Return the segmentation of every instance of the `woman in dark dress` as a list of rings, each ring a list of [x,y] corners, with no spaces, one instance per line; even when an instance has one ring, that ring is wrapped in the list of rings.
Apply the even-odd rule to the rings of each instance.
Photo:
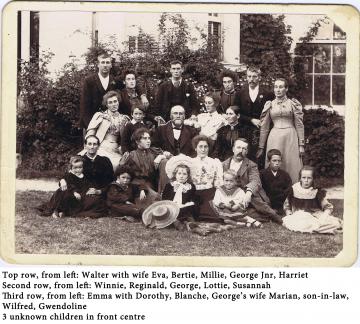
[[[221,127],[217,132],[217,139],[215,143],[215,147],[214,152],[212,156],[219,159],[223,161],[227,159],[233,155],[232,148],[235,140],[239,138],[245,138],[249,140],[246,133],[245,128],[239,123],[240,113],[240,108],[237,106],[231,106],[226,109],[226,118],[228,125]]]

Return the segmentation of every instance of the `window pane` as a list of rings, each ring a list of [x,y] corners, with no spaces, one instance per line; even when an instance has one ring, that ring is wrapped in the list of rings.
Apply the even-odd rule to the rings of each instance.
[[[315,70],[315,73],[330,73],[330,45],[317,45],[314,49]]]
[[[338,45],[333,45],[333,72],[336,73],[345,73],[346,71],[346,49],[345,45],[341,44],[336,44]]]
[[[333,94],[332,92],[333,100],[333,104],[336,105],[345,105],[345,76],[333,76]]]
[[[301,96],[303,101],[302,104],[305,105],[312,105],[312,76],[310,75],[306,75],[305,80],[305,86],[303,90],[303,92]]]
[[[315,76],[314,85],[314,89],[315,105],[330,105],[330,76],[326,76],[322,75],[323,76]]]

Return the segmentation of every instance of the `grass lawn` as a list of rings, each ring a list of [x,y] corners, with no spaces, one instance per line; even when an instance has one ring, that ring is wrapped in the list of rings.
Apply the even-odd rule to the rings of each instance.
[[[153,230],[145,228],[141,223],[129,223],[116,218],[107,217],[96,219],[70,218],[54,219],[50,217],[42,217],[38,215],[34,207],[49,199],[51,194],[37,191],[29,191],[16,193],[16,227],[15,231],[16,247],[16,253],[45,254],[139,255],[186,256],[241,256],[272,257],[334,257],[342,250],[342,234],[335,235],[294,233],[273,223],[265,223],[262,229],[252,229],[242,228],[220,233],[213,233],[206,237],[202,237],[190,232],[180,232],[171,227],[161,230]],[[343,200],[331,200],[335,207],[334,215],[342,217]]]

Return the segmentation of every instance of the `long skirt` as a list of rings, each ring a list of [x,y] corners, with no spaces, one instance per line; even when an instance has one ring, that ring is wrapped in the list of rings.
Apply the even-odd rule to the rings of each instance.
[[[208,189],[200,190],[195,191],[199,198],[198,219],[199,221],[214,222],[223,222],[223,220],[216,214],[214,210],[211,206],[211,203],[213,199],[215,194],[216,188],[212,188]]]
[[[273,127],[268,137],[266,153],[272,149],[277,149],[281,151],[282,157],[282,169],[289,173],[293,183],[298,182],[299,178],[299,172],[302,167],[302,163],[301,159],[299,155],[299,146],[297,133],[295,127],[283,128],[277,128]],[[269,164],[266,159],[265,168],[267,168]]]

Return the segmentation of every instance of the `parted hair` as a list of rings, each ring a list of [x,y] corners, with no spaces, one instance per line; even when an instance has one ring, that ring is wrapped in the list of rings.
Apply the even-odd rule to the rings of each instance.
[[[220,97],[219,93],[215,92],[207,92],[204,96],[204,102],[206,97],[212,98],[214,102],[214,106],[217,107],[219,105],[221,97],[220,99]]]
[[[100,141],[98,137],[95,135],[89,135],[85,137],[85,144],[87,144],[87,140],[90,138],[95,138],[97,140],[97,144],[100,145]]]
[[[285,78],[279,77],[281,78],[276,78],[274,81],[274,86],[276,81],[280,81],[284,82],[285,89],[286,88],[288,88],[288,82]]]
[[[136,70],[125,70],[121,75],[122,80],[125,81],[126,76],[130,74],[133,74],[136,80],[137,76],[137,75],[135,71]]]
[[[189,166],[188,166],[184,164],[180,164],[176,166],[173,172],[171,180],[173,181],[176,180],[176,174],[178,171],[178,170],[182,168],[182,169],[186,169],[188,175],[187,182],[192,182],[191,176],[191,172]]]
[[[131,137],[131,140],[135,143],[137,143],[142,137],[145,133],[149,134],[150,136],[150,131],[146,128],[142,127],[140,128],[135,130]]]
[[[235,84],[238,80],[238,77],[236,73],[230,70],[225,70],[221,73],[220,77],[220,81],[222,84],[224,76],[225,77],[228,77],[232,79]]]
[[[240,114],[240,107],[238,106],[232,105],[234,106],[230,106],[225,110],[229,109],[233,110],[234,113],[239,116]]]
[[[122,101],[120,96],[118,92],[114,90],[110,90],[112,91],[108,91],[103,97],[102,104],[104,107],[107,107],[107,100],[110,98],[115,97],[113,96],[117,97],[119,104]]]
[[[259,75],[261,75],[261,69],[258,67],[253,65],[249,65],[247,68],[247,71],[257,73]]]
[[[301,179],[302,171],[312,171],[313,178],[315,181],[316,176],[317,176],[315,167],[309,166],[310,165],[305,165],[300,169],[299,174],[299,180]]]
[[[209,152],[212,148],[213,143],[210,138],[204,135],[196,135],[192,140],[192,146],[194,150],[195,150],[200,141],[206,141],[209,147]]]

